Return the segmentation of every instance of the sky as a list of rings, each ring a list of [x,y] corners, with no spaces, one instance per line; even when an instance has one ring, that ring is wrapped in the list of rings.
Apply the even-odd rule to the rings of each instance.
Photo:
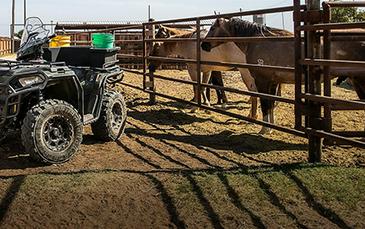
[[[27,0],[27,16],[37,16],[41,18],[44,23],[74,21],[81,22],[102,21],[106,22],[111,21],[143,21],[147,20],[148,14],[148,5],[151,5],[151,17],[157,20],[189,17],[196,16],[211,15],[216,11],[222,13],[238,12],[240,8],[245,11],[246,10],[260,9],[281,6],[287,6],[292,4],[293,0],[132,0],[128,1],[122,0],[62,0],[58,1],[54,0]],[[0,0],[0,36],[9,36],[9,28],[11,21],[11,4],[12,0]],[[283,28],[282,17],[282,14],[268,15],[265,22],[270,26],[274,26],[279,28]],[[16,23],[23,23],[23,0],[16,0]],[[284,13],[284,28],[291,30],[293,26],[291,13]],[[20,26],[17,30],[21,29]]]

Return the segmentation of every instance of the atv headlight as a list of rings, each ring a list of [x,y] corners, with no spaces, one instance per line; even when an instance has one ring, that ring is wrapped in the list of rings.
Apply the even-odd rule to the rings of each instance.
[[[35,84],[39,84],[43,82],[43,79],[39,76],[28,76],[30,77],[25,77],[18,79],[19,83],[23,86],[22,87],[30,86]]]

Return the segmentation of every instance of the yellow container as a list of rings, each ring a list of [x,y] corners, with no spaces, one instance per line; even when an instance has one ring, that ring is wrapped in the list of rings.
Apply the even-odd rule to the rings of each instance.
[[[49,46],[52,48],[61,47],[69,47],[71,43],[71,36],[59,35],[51,39]]]

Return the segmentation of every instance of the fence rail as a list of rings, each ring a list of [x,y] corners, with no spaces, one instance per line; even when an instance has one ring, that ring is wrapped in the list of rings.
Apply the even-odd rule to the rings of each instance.
[[[330,7],[342,7],[365,6],[365,2],[323,2],[323,9],[320,9],[319,1],[313,0],[307,1],[307,5],[301,5],[300,0],[293,0],[293,6],[281,7],[218,15],[212,15],[179,19],[146,22],[139,26],[134,26],[133,29],[140,29],[140,37],[133,40],[118,38],[120,44],[139,44],[140,52],[136,53],[121,53],[118,57],[126,61],[135,61],[142,67],[142,71],[136,71],[127,66],[124,70],[143,77],[143,87],[126,83],[121,84],[149,93],[151,105],[156,102],[156,96],[165,98],[189,104],[232,117],[309,139],[309,162],[319,162],[321,158],[323,138],[339,144],[348,144],[358,147],[365,148],[365,142],[353,138],[365,136],[365,131],[334,131],[332,127],[332,110],[365,110],[365,101],[352,101],[332,98],[329,67],[342,67],[365,68],[365,61],[331,60],[330,55],[331,41],[337,40],[346,41],[365,41],[365,33],[358,33],[358,31],[352,31],[350,36],[339,30],[359,28],[365,28],[365,22],[353,23],[330,23]],[[284,98],[280,96],[205,84],[201,82],[201,65],[227,66],[232,68],[263,69],[291,72],[295,74],[295,99]],[[239,42],[283,42],[292,41],[295,48],[295,67],[262,65],[250,63],[230,63],[207,61],[201,59],[201,52],[200,45],[202,41]],[[201,31],[202,21],[214,19],[221,17],[237,17],[258,14],[281,13],[284,12],[294,12],[294,37],[247,37],[239,38],[235,37],[201,38]],[[292,128],[249,118],[229,111],[221,110],[202,104],[201,92],[204,87],[222,90],[242,95],[247,95],[294,105],[295,121],[295,127]],[[196,42],[196,59],[182,59],[178,58],[150,56],[149,51],[154,42]],[[149,72],[147,67],[150,61],[159,61],[165,63],[195,64],[198,78],[196,82],[163,76]],[[154,79],[196,86],[198,93],[198,102],[193,102],[159,92]],[[175,23],[193,24],[196,28],[196,38],[158,38],[154,37],[154,27],[158,24],[172,24]],[[116,34],[123,32],[128,33],[132,27],[109,28],[104,31],[112,31]],[[321,83],[320,79],[324,79],[323,89]],[[321,46],[322,52],[317,48]]]
[[[0,56],[7,55],[5,54],[10,54],[11,52],[11,39],[9,38],[4,37],[0,37]]]

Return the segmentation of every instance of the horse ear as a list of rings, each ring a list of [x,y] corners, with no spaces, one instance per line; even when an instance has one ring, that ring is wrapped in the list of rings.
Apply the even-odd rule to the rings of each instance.
[[[218,22],[219,27],[220,26],[224,24],[225,20],[225,18],[218,18],[217,20]]]

